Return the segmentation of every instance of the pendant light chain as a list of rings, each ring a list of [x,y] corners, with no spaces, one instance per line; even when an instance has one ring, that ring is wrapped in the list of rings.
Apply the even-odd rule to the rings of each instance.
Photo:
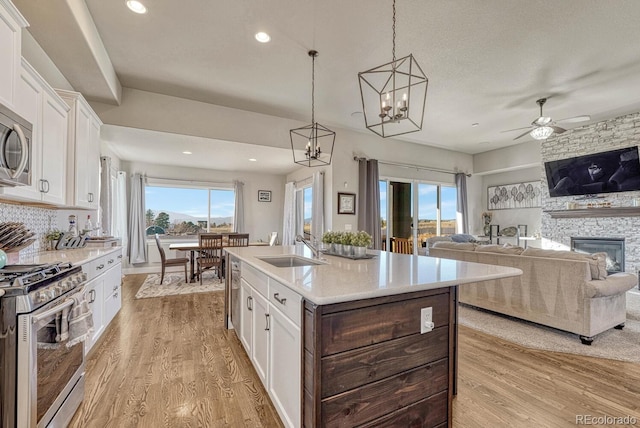
[[[313,53],[312,56],[312,119],[311,123],[315,125],[315,112],[314,108],[315,102],[315,95],[314,97],[315,91],[315,58],[317,54],[318,53]]]
[[[393,21],[392,28],[393,32],[392,39],[392,60],[395,64],[396,58],[395,48],[396,30],[396,2],[397,1],[393,0]]]

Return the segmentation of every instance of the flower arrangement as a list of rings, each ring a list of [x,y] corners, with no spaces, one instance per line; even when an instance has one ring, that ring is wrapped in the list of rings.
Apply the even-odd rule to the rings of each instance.
[[[354,235],[352,232],[347,232],[342,232],[340,238],[340,243],[343,245],[352,245],[352,242]]]
[[[323,234],[322,238],[322,242],[326,244],[331,244],[335,242],[336,242],[337,236],[337,232],[328,231]]]
[[[371,246],[372,242],[372,237],[367,232],[363,231],[359,231],[354,234],[354,235],[352,239],[352,244],[353,246],[362,247],[367,247]]]

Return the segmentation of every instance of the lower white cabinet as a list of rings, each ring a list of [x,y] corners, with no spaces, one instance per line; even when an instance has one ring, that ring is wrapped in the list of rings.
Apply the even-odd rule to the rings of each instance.
[[[121,284],[122,280],[121,259],[121,253],[116,251],[100,257],[82,265],[83,271],[87,274],[88,280],[85,286],[86,294],[93,317],[94,330],[92,336],[85,343],[85,356],[93,346],[99,339],[107,327],[121,308]]]
[[[283,285],[266,278],[242,276],[240,288],[241,309],[240,316],[240,329],[237,333],[257,373],[269,395],[285,427],[301,427],[301,382],[302,340],[300,322],[301,315],[296,312],[301,310],[301,297],[290,290],[284,290]],[[265,296],[246,280],[258,281],[258,287],[269,295]],[[269,287],[263,287],[268,283]],[[290,318],[291,313],[294,319]]]
[[[270,352],[268,373],[269,385],[269,394],[285,426],[293,427],[300,426],[301,414],[301,388],[300,384],[301,362],[301,333],[300,328],[273,306],[271,306],[269,316],[270,320],[269,343]]]

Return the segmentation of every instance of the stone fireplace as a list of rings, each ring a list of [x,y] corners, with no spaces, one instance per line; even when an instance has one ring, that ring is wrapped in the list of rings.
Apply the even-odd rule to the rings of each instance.
[[[640,270],[640,207],[635,207],[634,200],[640,197],[640,191],[633,191],[603,194],[597,199],[580,200],[574,196],[550,197],[544,167],[545,162],[629,147],[640,144],[640,112],[573,129],[543,141],[541,145],[541,183],[542,209],[541,224],[542,244],[543,248],[571,250],[571,237],[613,238],[624,242],[624,255],[621,265],[625,271],[635,273]],[[611,208],[587,208],[588,203],[610,204]],[[569,209],[574,203],[578,205],[575,209]],[[565,215],[555,216],[551,213],[560,213]]]
[[[593,254],[594,253],[603,252],[607,254],[606,267],[608,274],[611,274],[625,271],[625,238],[619,238],[584,237],[571,237],[571,250],[581,253]]]

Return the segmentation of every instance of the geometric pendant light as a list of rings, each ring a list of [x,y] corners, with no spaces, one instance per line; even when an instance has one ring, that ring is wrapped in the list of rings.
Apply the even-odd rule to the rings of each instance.
[[[412,54],[396,60],[395,51],[396,21],[396,13],[395,0],[393,0],[393,12],[392,61],[377,67],[358,73],[362,104],[366,128],[383,137],[390,137],[422,130],[428,83],[428,79],[415,59]]]
[[[315,121],[314,97],[315,87],[315,59],[318,55],[318,51],[311,50],[307,53],[312,59],[312,83],[311,124],[307,125],[303,127],[290,130],[291,147],[293,152],[294,162],[304,166],[311,167],[329,165],[331,161],[333,149],[336,133]]]

